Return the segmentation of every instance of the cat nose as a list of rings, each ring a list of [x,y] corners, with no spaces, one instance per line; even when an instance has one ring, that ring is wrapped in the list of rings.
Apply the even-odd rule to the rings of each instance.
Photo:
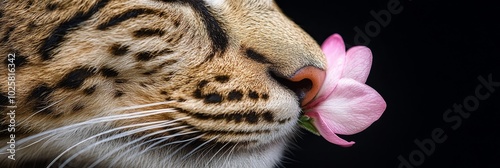
[[[307,66],[302,68],[295,72],[295,74],[291,77],[282,77],[275,73],[271,73],[271,76],[280,83],[280,84],[293,91],[299,99],[302,107],[310,102],[311,102],[318,93],[325,79],[326,75],[325,71],[313,66]]]
[[[313,66],[308,66],[298,70],[289,80],[290,80],[298,84],[298,88],[299,92],[297,93],[296,91],[296,94],[301,94],[301,105],[303,106],[307,104],[313,100],[313,99],[318,93],[320,89],[324,82],[326,76],[326,72],[325,71]]]

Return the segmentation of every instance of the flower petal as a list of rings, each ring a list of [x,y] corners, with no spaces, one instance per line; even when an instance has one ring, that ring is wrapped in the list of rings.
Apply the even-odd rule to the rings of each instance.
[[[322,45],[322,49],[326,57],[327,63],[327,68],[325,80],[316,97],[316,99],[311,102],[307,107],[311,107],[320,102],[326,99],[327,96],[332,92],[335,87],[337,82],[341,77],[344,64],[345,56],[345,45],[341,36],[337,34],[334,34],[328,38]]]
[[[343,78],[339,80],[336,88],[328,98],[309,111],[318,113],[321,119],[328,128],[339,134],[344,134],[348,135],[357,133],[364,130],[380,117],[386,108],[386,103],[379,93],[367,85],[359,82],[353,79]],[[317,128],[320,130],[326,128]]]
[[[368,77],[372,63],[372,54],[370,49],[364,46],[356,46],[351,48],[347,51],[345,65],[344,64],[344,69],[342,74],[342,78],[351,78],[358,81],[362,83],[365,83]]]
[[[341,138],[336,135],[335,130],[330,128],[328,123],[324,121],[322,117],[316,112],[309,112],[305,115],[307,115],[312,118],[313,118],[313,122],[318,131],[321,135],[323,137],[330,142],[337,145],[344,147],[348,147],[352,146],[355,142],[351,141],[349,142]]]

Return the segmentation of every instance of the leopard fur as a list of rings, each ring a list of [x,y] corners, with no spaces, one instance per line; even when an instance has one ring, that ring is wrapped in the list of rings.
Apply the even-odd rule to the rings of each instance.
[[[15,69],[15,99],[10,99],[7,82],[0,83],[0,108],[2,115],[0,167],[89,167],[272,167],[278,165],[285,150],[297,133],[297,121],[301,112],[299,95],[278,81],[291,77],[301,68],[309,66],[325,69],[326,61],[317,43],[299,27],[287,18],[272,0],[24,0],[3,0],[0,4],[0,54],[4,59],[0,68],[0,79],[8,79],[11,66]],[[8,146],[2,147],[11,139],[10,135],[15,135],[16,145],[15,160],[9,159]],[[12,117],[6,114],[15,109],[15,132],[7,131]],[[15,56],[15,60],[8,60],[10,56]]]

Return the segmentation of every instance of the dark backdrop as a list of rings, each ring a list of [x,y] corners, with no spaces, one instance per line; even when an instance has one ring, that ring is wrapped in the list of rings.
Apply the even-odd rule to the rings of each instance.
[[[295,0],[277,0],[278,4],[286,14],[306,31],[320,44],[331,34],[338,33],[343,36],[345,42],[351,45],[367,44],[373,53],[373,66],[367,84],[376,89],[385,99],[388,106],[381,118],[366,130],[358,134],[341,137],[357,142],[353,147],[343,148],[329,143],[322,138],[305,132],[297,141],[297,147],[289,152],[283,167],[330,167],[334,168],[367,167],[500,167],[500,90],[500,86],[484,87],[488,81],[500,82],[500,54],[499,49],[500,7],[491,2],[469,1],[380,0],[367,1],[353,0],[334,1],[320,0],[313,1]],[[463,106],[463,114],[457,113],[453,106]],[[436,140],[432,140],[433,134],[444,133]],[[391,13],[390,20],[385,14]],[[487,82],[481,82],[481,77]]]

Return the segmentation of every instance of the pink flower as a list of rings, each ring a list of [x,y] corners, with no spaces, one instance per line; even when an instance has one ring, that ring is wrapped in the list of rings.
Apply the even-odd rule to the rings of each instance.
[[[369,48],[362,46],[356,46],[349,49],[346,54],[344,43],[342,38],[339,34],[334,34],[327,39],[322,45],[322,49],[326,56],[328,66],[327,68],[325,81],[314,99],[304,107],[305,115],[300,119],[300,124],[310,131],[318,133],[331,143],[346,147],[352,146],[354,142],[349,142],[337,136],[337,134],[348,135],[359,133],[365,129],[378,119],[386,109],[386,103],[379,93],[372,88],[365,84],[370,71],[372,60],[372,55]]]

